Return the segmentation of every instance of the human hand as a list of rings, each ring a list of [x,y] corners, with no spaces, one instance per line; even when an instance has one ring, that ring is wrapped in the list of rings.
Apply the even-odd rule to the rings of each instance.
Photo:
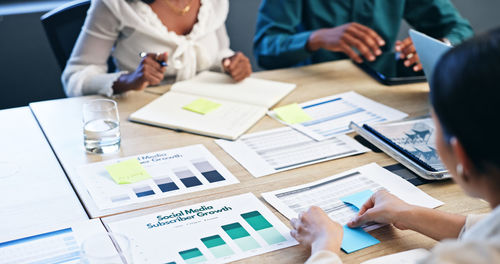
[[[337,253],[339,253],[343,235],[343,230],[340,224],[331,220],[325,212],[320,207],[312,206],[309,210],[300,214],[298,220],[297,218],[291,219],[293,230],[291,230],[291,235],[301,244],[307,247],[311,248],[311,255],[321,250],[328,250]]]
[[[405,230],[409,228],[402,217],[403,214],[412,210],[413,206],[408,204],[392,194],[384,190],[380,190],[373,194],[368,201],[364,204],[355,218],[348,223],[348,226],[352,228],[359,227],[371,222],[382,224],[392,224],[399,229]]]
[[[395,50],[400,53],[400,58],[404,60],[404,65],[407,67],[411,67],[412,65],[415,72],[423,70],[422,69],[422,65],[420,62],[419,57],[417,53],[413,43],[410,37],[407,38],[401,41],[396,41],[395,46]]]
[[[243,80],[248,77],[249,77],[252,72],[251,64],[248,58],[241,52],[237,52],[237,53],[230,57],[223,59],[222,63],[224,71],[230,74],[233,79],[238,82]]]
[[[358,63],[362,63],[363,59],[353,50],[353,47],[357,49],[361,54],[365,58],[369,61],[374,61],[376,57],[382,54],[380,47],[385,45],[385,41],[373,30],[361,24],[353,22],[332,28],[318,30],[312,33],[308,41],[307,48],[310,50],[315,51],[321,48],[336,52],[343,52],[353,60]]]
[[[139,65],[134,72],[128,74],[124,74],[119,77],[117,81],[113,85],[113,89],[115,93],[122,93],[131,90],[141,90],[145,89],[148,85],[158,85],[163,80],[166,67],[162,66],[159,62],[166,62],[168,58],[168,53],[147,53],[142,59]]]

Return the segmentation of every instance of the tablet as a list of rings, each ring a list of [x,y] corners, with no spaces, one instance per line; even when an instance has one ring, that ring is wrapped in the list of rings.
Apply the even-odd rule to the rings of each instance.
[[[415,72],[412,67],[408,67],[404,66],[404,60],[400,59],[398,53],[392,52],[387,52],[377,57],[376,61],[370,62],[366,61],[360,64],[353,62],[372,77],[381,83],[385,85],[393,85],[413,83],[420,82],[425,82],[426,78],[423,71]]]

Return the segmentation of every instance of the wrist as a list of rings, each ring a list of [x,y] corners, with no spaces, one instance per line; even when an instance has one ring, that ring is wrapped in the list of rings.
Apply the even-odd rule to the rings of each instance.
[[[317,30],[311,33],[308,39],[306,46],[307,50],[312,51],[316,51],[323,47],[322,38],[322,29],[318,30]]]
[[[420,207],[408,204],[408,205],[403,207],[399,210],[398,210],[394,216],[394,220],[393,224],[398,228],[402,230],[404,230],[409,229],[414,230],[414,228],[412,224],[419,219],[422,212],[421,213]]]

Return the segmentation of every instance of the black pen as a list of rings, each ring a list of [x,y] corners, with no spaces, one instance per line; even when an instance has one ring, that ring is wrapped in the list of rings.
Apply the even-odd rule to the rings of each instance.
[[[169,65],[164,61],[155,60],[163,67],[167,67]],[[141,52],[140,51],[139,56],[142,58],[146,57],[148,53],[146,52]]]

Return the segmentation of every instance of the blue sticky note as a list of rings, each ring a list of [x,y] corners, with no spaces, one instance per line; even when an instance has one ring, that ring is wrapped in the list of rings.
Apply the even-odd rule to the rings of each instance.
[[[347,226],[343,226],[344,233],[341,247],[347,254],[375,245],[381,242],[375,238],[361,228],[350,228]]]
[[[373,193],[371,190],[366,190],[351,195],[340,198],[340,200],[344,202],[345,203],[350,204],[354,206],[359,210],[360,210],[364,203],[368,200],[369,200]]]

